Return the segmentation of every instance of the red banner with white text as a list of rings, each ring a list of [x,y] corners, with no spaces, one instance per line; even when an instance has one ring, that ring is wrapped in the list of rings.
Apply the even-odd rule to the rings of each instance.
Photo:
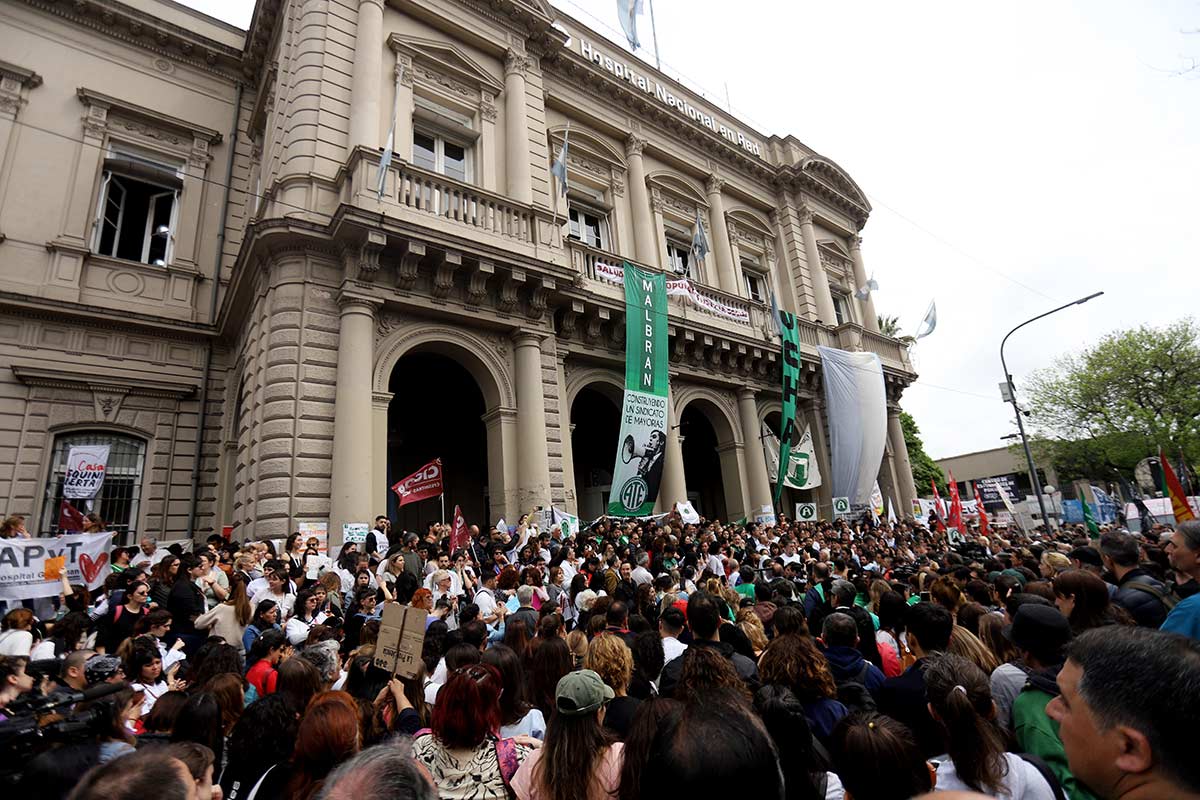
[[[399,498],[399,505],[403,506],[409,503],[437,497],[443,493],[442,464],[440,457],[428,463],[412,474],[396,483],[392,488]]]

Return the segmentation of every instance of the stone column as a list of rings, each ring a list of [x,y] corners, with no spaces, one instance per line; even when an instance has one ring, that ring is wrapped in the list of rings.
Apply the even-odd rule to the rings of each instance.
[[[383,0],[359,0],[351,83],[351,93],[348,148],[352,149],[360,145],[375,152],[381,146],[380,129],[380,115],[382,64],[384,43],[383,30]]]
[[[869,278],[864,263],[861,251],[861,237],[852,234],[849,238],[850,251],[855,279],[856,289],[865,286]],[[879,333],[878,319],[873,300],[873,296],[869,294],[865,300],[860,301],[863,320],[863,327],[869,331]]]
[[[775,234],[775,240],[768,243],[768,263],[776,277],[781,291],[779,301],[785,310],[800,315],[802,309],[794,276],[783,230],[781,212],[777,209],[772,209],[769,213],[769,219],[772,230]],[[784,255],[783,259],[777,259],[776,242],[781,247]]]
[[[745,449],[745,456],[751,508],[757,512],[762,506],[772,506],[772,477],[768,474],[762,442],[754,389],[742,388],[738,392],[738,409]]]
[[[375,310],[379,303],[370,299],[344,295],[338,300],[341,309],[336,374],[334,436],[332,446],[329,534],[331,546],[340,546],[343,523],[370,522],[372,514],[373,451],[372,435],[373,395],[371,388],[374,346]]]
[[[688,500],[681,442],[678,427],[679,421],[673,397],[673,392],[669,388],[668,405],[668,427],[666,433],[663,476],[660,486],[660,496],[663,500],[664,510],[672,510],[675,503]]]
[[[636,260],[642,264],[653,265],[658,262],[658,248],[656,244],[654,227],[643,159],[643,151],[646,141],[631,134],[626,140],[626,147],[629,194],[634,234],[634,251]]]
[[[718,284],[722,291],[738,296],[745,296],[738,273],[738,266],[734,261],[721,193],[724,181],[714,175],[710,175],[705,186],[709,204],[710,228],[710,246],[716,257]]]
[[[806,410],[806,414],[812,435],[814,450],[821,475],[822,483],[816,490],[816,501],[818,505],[818,516],[828,519],[832,519],[832,475],[830,454],[825,437],[825,430],[821,403],[817,401],[811,401]]]
[[[374,510],[371,515],[387,512],[390,486],[390,477],[388,473],[388,408],[394,395],[389,392],[374,392],[372,396],[371,430],[372,444],[372,473],[371,500]]]
[[[492,523],[499,517],[514,521],[521,512],[517,507],[516,482],[517,478],[516,425],[517,412],[513,409],[497,407],[487,411],[482,417],[487,431],[488,475],[488,486],[491,517],[487,522]]]
[[[413,134],[413,116],[415,108],[413,90],[414,78],[411,57],[404,53],[397,53],[397,62],[394,69],[395,89],[398,90],[395,112],[395,134],[393,147],[397,160],[407,162],[411,161]]]
[[[497,145],[496,122],[498,112],[495,103],[495,97],[489,90],[483,90],[480,117],[480,132],[479,145],[475,154],[480,166],[482,184],[483,188],[493,192],[499,192],[497,169]]]
[[[547,438],[542,369],[542,333],[520,332],[514,336],[517,397],[518,475],[519,505],[521,511],[527,511],[537,505],[549,505],[551,497],[547,445]]]
[[[816,301],[818,321],[826,325],[832,326],[837,324],[832,297],[827,276],[820,258],[813,222],[813,212],[806,206],[801,206],[798,211],[800,219],[806,260],[813,286]]]
[[[893,456],[896,479],[896,489],[902,508],[897,510],[898,516],[904,517],[912,515],[912,502],[918,495],[913,479],[912,469],[900,418],[900,408],[888,408],[888,434]]]
[[[505,76],[505,121],[507,194],[514,201],[526,205],[532,202],[531,167],[527,124],[526,95],[526,73],[528,61],[524,54],[513,50],[507,50],[504,66]]]

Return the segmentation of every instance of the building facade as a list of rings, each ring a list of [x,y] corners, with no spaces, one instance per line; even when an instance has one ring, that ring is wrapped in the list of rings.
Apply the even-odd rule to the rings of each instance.
[[[903,345],[879,333],[873,301],[852,294],[868,277],[859,235],[871,210],[864,193],[838,165],[795,139],[757,133],[541,0],[259,0],[249,31],[242,31],[165,0],[0,0],[0,336],[0,503],[42,533],[56,528],[65,456],[72,443],[110,443],[109,474],[96,508],[117,530],[173,538],[232,527],[236,537],[281,537],[302,521],[328,521],[335,542],[343,525],[387,512],[409,529],[443,513],[431,502],[399,507],[388,486],[435,457],[444,463],[447,505],[461,505],[469,520],[483,522],[551,504],[590,518],[603,510],[616,446],[624,354],[623,290],[602,278],[603,266],[626,261],[690,278],[693,296],[672,298],[670,316],[671,416],[660,505],[690,497],[705,514],[734,520],[772,502],[759,430],[780,417],[779,343],[769,323],[769,297],[799,316],[802,354],[801,421],[812,427],[822,473],[830,475],[818,345],[875,351],[883,362],[889,402],[889,435],[879,483],[905,509],[915,495],[898,417],[900,394],[915,377]],[[567,137],[568,194],[560,196],[549,169]],[[701,263],[689,251],[696,218],[702,219],[712,250]],[[828,486],[810,494],[829,515]],[[388,140],[396,155],[380,173]]]

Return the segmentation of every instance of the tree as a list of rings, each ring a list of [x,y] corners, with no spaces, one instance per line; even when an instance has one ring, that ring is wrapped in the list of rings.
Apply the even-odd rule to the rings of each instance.
[[[899,416],[912,470],[913,478],[918,494],[923,495],[929,492],[931,481],[936,484],[940,495],[945,497],[948,493],[944,472],[925,451],[918,426],[911,415],[902,411]]]
[[[1195,464],[1200,453],[1200,329],[1189,317],[1160,329],[1145,326],[1111,334],[1079,353],[1058,358],[1052,367],[1032,373],[1027,383],[1031,420],[1035,435],[1055,463],[1062,462],[1068,474],[1079,477],[1111,478],[1114,470],[1129,476],[1133,465],[1142,458],[1155,454],[1160,446],[1175,457],[1182,451],[1189,464]]]
[[[910,335],[901,335],[899,320],[898,316],[891,316],[877,315],[877,320],[879,328],[881,334],[892,338],[906,345],[910,345],[915,342],[915,338]]]

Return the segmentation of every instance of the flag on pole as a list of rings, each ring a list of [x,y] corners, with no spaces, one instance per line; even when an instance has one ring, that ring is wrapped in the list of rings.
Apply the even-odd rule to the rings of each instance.
[[[709,244],[705,232],[699,206],[697,206],[695,222],[694,221],[695,229],[691,249],[699,260],[702,262],[709,251]]]
[[[989,535],[989,520],[986,513],[981,495],[977,484],[974,488],[974,492],[979,523],[980,531],[984,536]]]
[[[75,508],[68,500],[64,499],[61,505],[59,518],[57,528],[57,533],[78,532],[82,532],[86,523],[86,519],[82,512]]]
[[[863,286],[858,288],[855,293],[855,297],[861,301],[865,301],[873,291],[879,290],[879,286],[873,275]]]
[[[385,189],[387,174],[394,156],[396,119],[401,89],[401,78],[397,75],[396,80],[395,93],[389,130],[379,168],[377,187],[377,199],[382,199]]]
[[[1195,519],[1195,514],[1189,505],[1188,498],[1166,455],[1160,447],[1159,458],[1162,470],[1163,489],[1164,495],[1170,498],[1173,515],[1177,524]]]
[[[944,521],[946,517],[946,511],[945,506],[941,499],[936,486],[936,482],[931,479],[931,485],[935,506],[937,526],[939,530],[945,531]]]
[[[423,466],[415,472],[399,481],[391,487],[398,497],[400,506],[442,495],[443,491],[442,472],[442,460],[438,458]]]
[[[780,322],[779,309],[776,297],[774,294],[773,289],[769,289],[770,307],[770,313],[771,329],[775,336],[779,337],[783,337],[783,330]]]
[[[1100,532],[1099,526],[1094,515],[1092,513],[1085,496],[1081,492],[1080,497],[1080,502],[1085,525],[1089,533],[1089,538],[1095,539],[1099,538]]]
[[[960,532],[963,530],[962,505],[957,485],[953,477],[952,473],[949,474],[948,489],[950,494],[951,502],[949,513],[948,526]]]
[[[552,175],[557,179],[558,183],[559,195],[566,197],[568,188],[567,157],[568,151],[569,123],[568,123],[565,131],[561,148],[550,170]]]
[[[937,323],[937,315],[935,301],[931,301],[930,305],[915,337],[916,341],[929,335],[935,330]]]
[[[641,46],[637,31],[637,16],[643,12],[643,0],[617,0],[618,15],[621,27],[628,41],[630,48],[635,51]]]
[[[452,530],[450,540],[450,551],[453,553],[459,550],[465,550],[470,543],[470,539],[469,530],[460,506],[456,505],[454,510]]]

